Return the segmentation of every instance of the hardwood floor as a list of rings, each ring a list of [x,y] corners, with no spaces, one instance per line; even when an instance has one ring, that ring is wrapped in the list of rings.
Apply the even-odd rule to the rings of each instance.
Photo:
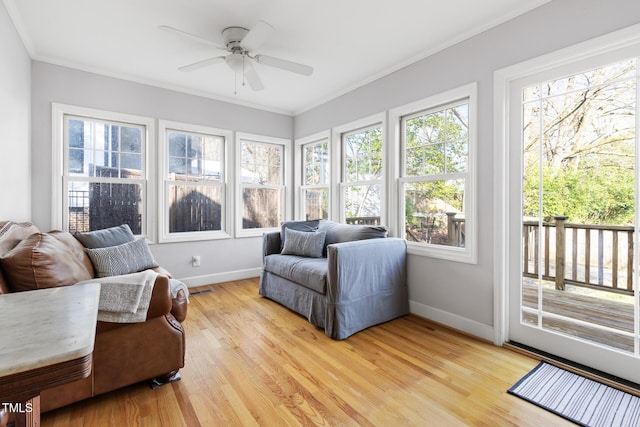
[[[147,384],[139,384],[44,414],[41,425],[45,427],[76,426],[293,426],[299,425],[346,426],[569,426],[574,424],[507,393],[507,389],[537,364],[536,360],[456,332],[413,315],[370,328],[342,341],[333,341],[304,319],[276,303],[257,295],[257,278],[200,288],[210,288],[214,292],[192,296],[185,326],[187,335],[186,366],[181,370],[182,380],[153,390]]]

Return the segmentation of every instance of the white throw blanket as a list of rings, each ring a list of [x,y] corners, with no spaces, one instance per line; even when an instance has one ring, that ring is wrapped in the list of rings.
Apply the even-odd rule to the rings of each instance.
[[[98,317],[99,321],[118,323],[126,323],[145,322],[155,281],[158,274],[152,270],[146,270],[141,272],[123,275],[91,279],[80,283],[101,283]]]
[[[169,282],[171,293],[173,298],[176,298],[179,291],[179,290],[183,290],[187,303],[189,302],[189,295],[190,293],[188,288],[186,284],[176,279],[170,279]]]

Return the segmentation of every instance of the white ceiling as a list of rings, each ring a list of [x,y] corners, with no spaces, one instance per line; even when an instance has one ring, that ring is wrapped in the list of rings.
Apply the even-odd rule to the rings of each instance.
[[[549,1],[543,0],[214,0],[3,0],[30,55],[33,59],[231,102],[289,114],[296,114],[327,101]],[[254,92],[238,83],[236,95],[234,74],[224,62],[191,72],[178,71],[177,67],[221,54],[208,45],[159,30],[159,25],[169,25],[212,40],[221,40],[221,31],[228,26],[253,27],[261,19],[275,27],[275,32],[257,52],[313,66],[313,76],[306,77],[259,64],[256,68],[265,86],[265,90]]]

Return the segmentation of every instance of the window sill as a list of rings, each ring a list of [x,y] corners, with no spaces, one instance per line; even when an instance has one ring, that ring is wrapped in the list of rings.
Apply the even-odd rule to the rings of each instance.
[[[238,230],[236,234],[236,238],[241,238],[262,237],[266,233],[277,232],[281,230],[278,226],[273,228],[268,228],[250,229]]]
[[[442,259],[457,262],[472,264],[477,264],[477,259],[475,253],[468,248],[462,248],[441,246],[407,242],[407,254]]]
[[[215,232],[195,232],[173,233],[172,234],[163,236],[160,238],[158,243],[173,243],[190,242],[210,240],[219,240],[230,239],[233,237],[229,234],[221,231]]]

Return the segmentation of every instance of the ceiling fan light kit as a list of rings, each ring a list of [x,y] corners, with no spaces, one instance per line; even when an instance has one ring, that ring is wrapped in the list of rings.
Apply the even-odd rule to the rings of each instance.
[[[226,63],[235,73],[239,73],[244,74],[244,73],[249,65],[248,61],[245,63],[245,55],[238,53],[234,53],[236,54],[231,54],[224,57]]]
[[[265,89],[253,63],[260,64],[306,76],[310,76],[314,69],[310,66],[270,56],[259,54],[251,54],[254,50],[259,49],[275,30],[272,26],[264,21],[259,21],[252,29],[235,26],[225,28],[222,32],[223,46],[211,40],[165,25],[159,26],[161,30],[167,31],[193,41],[197,41],[211,45],[217,49],[228,52],[227,55],[213,57],[179,67],[178,70],[189,72],[224,61],[235,74],[242,77],[243,85],[246,80],[252,90],[257,91]]]

